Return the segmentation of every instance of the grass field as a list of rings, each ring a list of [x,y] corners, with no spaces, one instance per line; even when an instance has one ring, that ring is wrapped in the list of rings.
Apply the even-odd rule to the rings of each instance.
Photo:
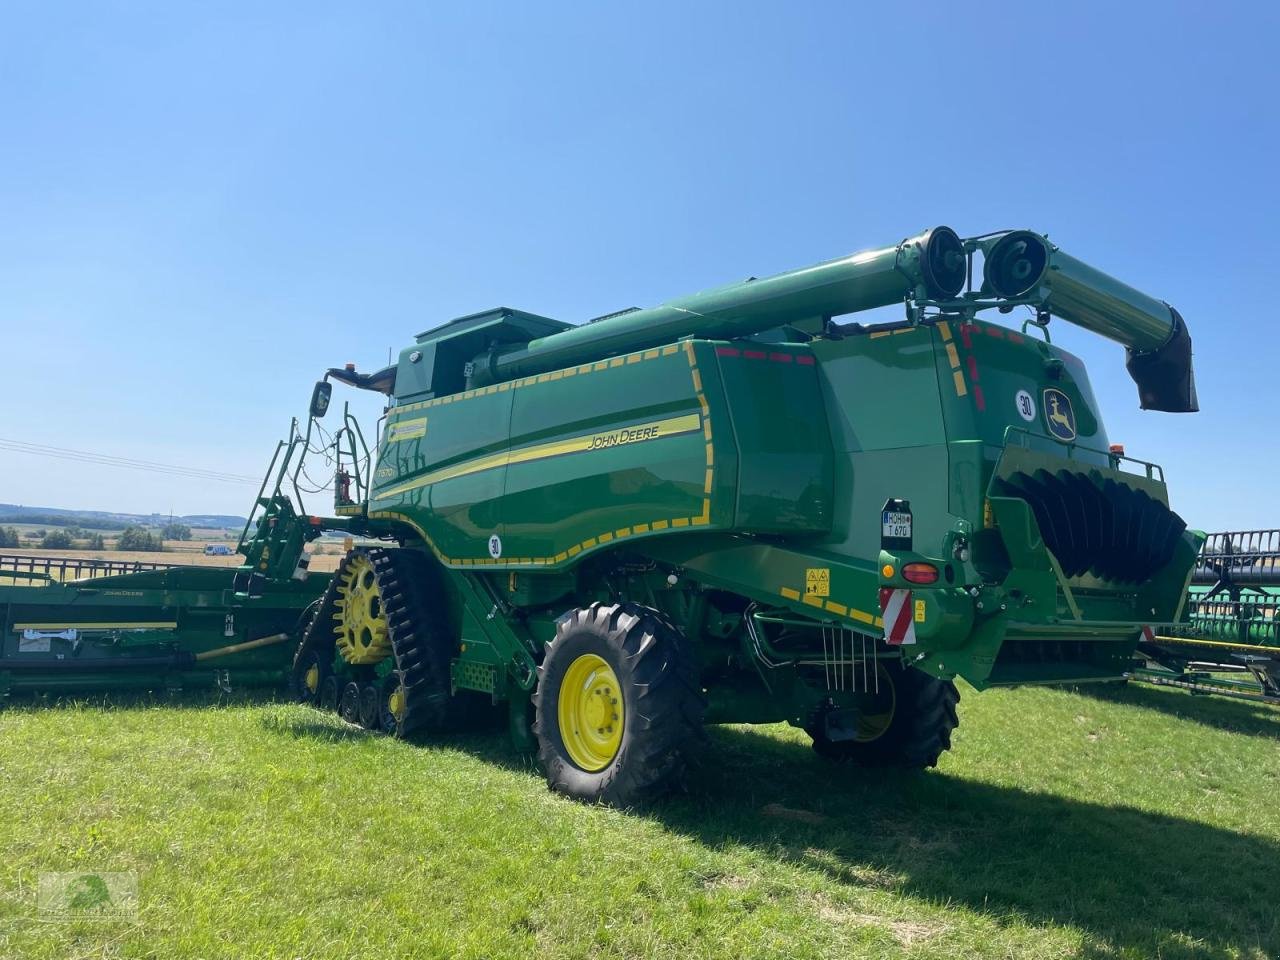
[[[965,695],[956,746],[935,772],[889,775],[832,767],[812,755],[802,735],[785,727],[717,729],[686,793],[642,814],[584,807],[549,794],[537,772],[496,733],[410,744],[372,737],[304,707],[267,703],[14,706],[0,714],[0,958],[136,957],[779,957],[1265,957],[1280,954],[1280,710],[1133,686],[1088,695],[1039,688]],[[41,871],[135,871],[141,888],[136,918],[93,922],[36,915],[32,897]]]

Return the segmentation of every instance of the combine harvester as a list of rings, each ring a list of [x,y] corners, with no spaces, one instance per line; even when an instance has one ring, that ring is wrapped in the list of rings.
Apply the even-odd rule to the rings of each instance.
[[[1280,529],[1211,533],[1202,548],[1187,602],[1187,621],[1161,626],[1139,644],[1138,659],[1144,663],[1131,674],[1134,679],[1158,685],[1179,687],[1195,693],[1212,693],[1280,704]]]
[[[704,723],[788,721],[808,731],[820,755],[863,763],[930,767],[951,744],[959,675],[976,687],[1120,679],[1147,624],[1179,621],[1201,540],[1170,510],[1161,469],[1110,446],[1081,361],[1048,342],[1051,314],[1122,343],[1144,409],[1195,411],[1190,337],[1177,311],[1069,257],[1038,234],[1018,230],[965,240],[941,226],[894,245],[573,325],[501,307],[421,333],[392,366],[369,374],[333,368],[313,391],[309,424],[281,446],[244,539],[247,565],[208,597],[208,614],[175,593],[155,596],[157,620],[202,619],[209,630],[229,611],[270,610],[281,619],[249,633],[297,630],[285,621],[311,603],[291,671],[296,697],[395,736],[465,724],[475,704],[506,704],[515,739],[536,749],[551,787],[575,797],[627,805],[662,791],[678,774]],[[335,518],[306,517],[296,483],[315,423],[330,406],[332,379],[388,397],[374,457],[348,410],[328,452],[337,461]],[[349,551],[330,582],[292,580],[306,541],[331,528],[385,543]],[[898,304],[903,318],[886,324],[836,323],[836,318]],[[977,319],[979,312],[1029,308],[1021,332]],[[30,595],[7,600],[6,645],[29,614]]]

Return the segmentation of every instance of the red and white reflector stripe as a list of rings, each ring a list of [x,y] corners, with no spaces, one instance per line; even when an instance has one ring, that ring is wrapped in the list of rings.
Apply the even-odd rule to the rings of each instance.
[[[879,596],[886,642],[892,645],[916,644],[913,614],[912,593],[910,589],[880,588]]]

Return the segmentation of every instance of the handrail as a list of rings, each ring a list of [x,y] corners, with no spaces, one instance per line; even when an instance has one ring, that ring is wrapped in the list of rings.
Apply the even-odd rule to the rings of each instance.
[[[0,579],[18,579],[63,582],[76,579],[87,579],[148,571],[166,570],[178,565],[169,563],[133,560],[2,554],[0,558]]]
[[[1107,450],[1091,447],[1074,441],[1065,443],[1033,433],[1025,428],[1014,425],[1005,427],[1004,446],[1009,446],[1015,435],[1022,435],[1017,445],[1028,450],[1036,450],[1040,446],[1059,454],[1065,453],[1066,459],[1076,460],[1075,452],[1079,451],[1098,455],[1108,459],[1114,469],[1118,470],[1120,461],[1132,463],[1144,468],[1146,479],[1164,483],[1163,469],[1160,465]]]

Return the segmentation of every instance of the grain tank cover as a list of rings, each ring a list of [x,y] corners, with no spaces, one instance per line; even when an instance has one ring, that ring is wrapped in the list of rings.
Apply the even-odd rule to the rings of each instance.
[[[402,350],[397,371],[395,395],[400,398],[453,393],[465,389],[468,362],[477,355],[499,347],[518,346],[565,329],[571,325],[553,319],[506,307],[499,307],[458,318],[418,334],[415,345]]]

